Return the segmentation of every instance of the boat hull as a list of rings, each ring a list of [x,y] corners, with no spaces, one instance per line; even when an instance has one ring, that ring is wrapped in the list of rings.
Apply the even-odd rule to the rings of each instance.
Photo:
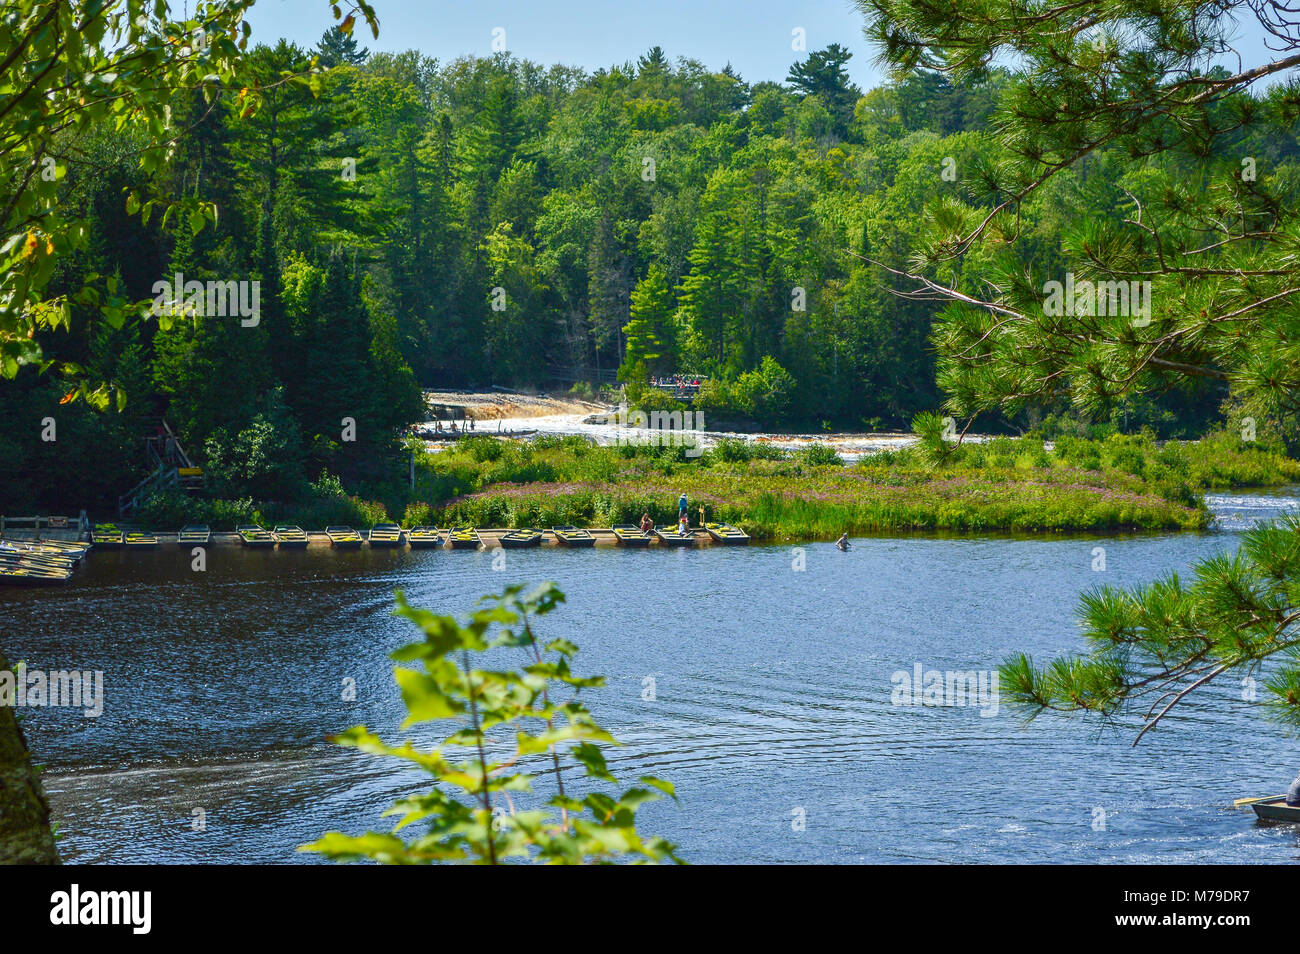
[[[572,548],[585,548],[594,546],[595,538],[588,532],[579,528],[572,528],[562,527],[560,528],[552,528],[552,532],[560,545]]]
[[[72,575],[70,571],[37,571],[30,569],[8,569],[0,568],[0,585],[29,586],[46,586],[60,584],[66,582]]]
[[[705,527],[706,531],[712,540],[717,544],[727,546],[745,545],[749,543],[751,537],[733,526],[724,524],[717,527]]]
[[[692,535],[670,534],[666,534],[656,530],[656,536],[662,545],[681,548],[690,547],[695,546],[695,539]]]
[[[1284,796],[1277,798],[1251,804],[1251,806],[1259,818],[1263,820],[1300,823],[1300,807],[1286,806]]]
[[[617,546],[632,548],[644,548],[649,546],[654,537],[636,528],[624,529],[616,526],[612,531]]]

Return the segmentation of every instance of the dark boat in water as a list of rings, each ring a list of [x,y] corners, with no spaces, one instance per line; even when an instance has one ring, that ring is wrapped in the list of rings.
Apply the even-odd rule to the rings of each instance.
[[[361,536],[354,528],[343,526],[327,526],[325,532],[333,547],[341,549],[359,549],[364,541]]]
[[[49,585],[65,582],[72,576],[72,568],[60,568],[18,561],[12,562],[0,561],[0,584],[10,585],[33,586]]]
[[[1275,797],[1254,802],[1251,806],[1259,818],[1263,820],[1300,823],[1300,807],[1286,805],[1286,795],[1275,796]]]
[[[694,546],[695,542],[695,538],[693,534],[689,532],[684,534],[676,531],[669,531],[656,529],[655,534],[663,545],[675,547],[687,547]]]
[[[157,548],[160,542],[157,536],[152,534],[140,531],[133,531],[125,533],[124,544],[128,549],[146,549]]]
[[[429,549],[441,547],[443,543],[442,533],[436,527],[428,526],[417,526],[407,532],[408,540],[412,549]]]
[[[278,525],[274,528],[273,533],[281,549],[305,549],[308,545],[309,539],[306,533],[299,527],[295,525]]]
[[[541,544],[543,536],[541,531],[529,528],[512,530],[500,536],[500,543],[503,548],[512,549],[518,549],[536,547]]]
[[[705,530],[715,542],[724,545],[744,545],[750,541],[749,535],[739,528],[727,523],[705,523]]]
[[[258,525],[240,525],[236,529],[243,545],[252,548],[273,548],[276,544],[275,536],[269,531]]]
[[[475,527],[458,527],[450,529],[448,533],[451,549],[468,549],[477,550],[482,544],[481,538]]]
[[[123,546],[124,532],[114,524],[99,524],[94,527],[91,533],[92,544],[101,549],[118,549]]]
[[[207,545],[212,537],[210,527],[206,525],[190,524],[183,527],[177,533],[177,544],[181,546],[192,545]]]
[[[648,547],[654,538],[653,531],[642,531],[639,527],[631,525],[618,525],[611,528],[615,537],[616,545],[635,548]]]
[[[594,546],[595,539],[590,532],[584,529],[568,525],[552,527],[552,531],[561,545],[577,548]]]
[[[398,524],[384,523],[375,525],[369,532],[368,537],[369,543],[372,548],[381,547],[394,548],[402,546],[405,541],[402,529]]]

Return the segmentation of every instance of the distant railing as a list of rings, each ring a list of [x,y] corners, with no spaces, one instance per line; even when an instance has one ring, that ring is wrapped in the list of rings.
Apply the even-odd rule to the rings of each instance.
[[[697,375],[682,375],[656,379],[652,378],[650,384],[654,388],[670,394],[677,398],[689,398],[695,396],[707,379]]]
[[[38,534],[43,530],[75,530],[82,533],[89,529],[89,523],[84,509],[78,517],[53,515],[11,516],[0,515],[0,537],[8,530],[19,530],[32,531]]]

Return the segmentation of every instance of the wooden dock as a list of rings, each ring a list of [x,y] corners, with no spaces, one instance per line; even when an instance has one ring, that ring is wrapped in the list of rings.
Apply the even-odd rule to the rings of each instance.
[[[518,532],[513,528],[477,528],[484,549],[494,549],[502,546],[500,540],[503,535]],[[243,538],[235,531],[212,531],[208,544],[192,544],[196,546],[243,546]],[[619,545],[612,528],[586,528],[593,538],[595,547],[613,547]],[[331,540],[323,530],[305,531],[308,548],[331,547]],[[692,528],[691,533],[696,547],[722,546],[703,529]],[[181,543],[176,532],[149,534],[161,545],[174,545]],[[563,545],[551,530],[545,529],[539,547],[557,547]],[[447,549],[447,528],[439,528],[442,532],[442,545],[436,549]],[[656,538],[652,538],[648,546],[657,547],[664,545]]]

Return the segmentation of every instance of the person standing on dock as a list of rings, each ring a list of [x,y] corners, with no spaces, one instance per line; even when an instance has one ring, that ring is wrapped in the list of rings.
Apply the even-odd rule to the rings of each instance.
[[[688,509],[688,500],[687,495],[683,492],[679,498],[678,504],[679,508],[679,522],[682,519],[687,517]]]

